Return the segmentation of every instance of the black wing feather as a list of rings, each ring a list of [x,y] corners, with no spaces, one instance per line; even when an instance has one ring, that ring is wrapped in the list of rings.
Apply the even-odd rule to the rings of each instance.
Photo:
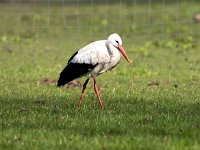
[[[73,58],[78,54],[78,51],[74,53],[68,61],[69,64]]]
[[[60,76],[58,80],[57,85],[58,87],[62,86],[71,81],[75,79],[84,75],[90,71],[88,70],[95,69],[93,68],[97,65],[87,64],[72,63],[68,63],[68,64],[63,70],[60,74]]]

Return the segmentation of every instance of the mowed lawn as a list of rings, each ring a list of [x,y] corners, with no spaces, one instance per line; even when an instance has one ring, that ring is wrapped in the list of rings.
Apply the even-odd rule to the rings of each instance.
[[[199,24],[192,21],[192,17],[200,6],[198,2],[193,2],[193,9],[188,9],[188,3],[180,3],[179,15],[174,13],[177,7],[177,3],[167,5],[165,14],[159,12],[162,7],[160,3],[152,4],[150,16],[151,22],[147,17],[149,5],[145,4],[138,5],[118,3],[108,5],[107,9],[103,4],[95,5],[66,5],[28,4],[24,5],[6,4],[0,3],[1,20],[0,31],[0,120],[0,149],[73,149],[77,150],[100,149],[106,150],[117,149],[159,149],[189,149],[200,150],[200,44]],[[116,32],[120,34],[123,40],[123,44],[131,63],[127,63],[123,58],[117,68],[98,77],[97,84],[100,88],[104,109],[100,110],[96,97],[92,89],[92,82],[88,84],[83,102],[79,111],[76,106],[81,92],[81,86],[58,88],[55,85],[61,71],[66,64],[69,57],[79,48],[94,40],[105,38],[111,32]],[[86,78],[79,78],[82,84]],[[159,26],[159,21],[165,23]],[[97,15],[91,15],[94,11]],[[116,13],[115,10],[121,10]]]

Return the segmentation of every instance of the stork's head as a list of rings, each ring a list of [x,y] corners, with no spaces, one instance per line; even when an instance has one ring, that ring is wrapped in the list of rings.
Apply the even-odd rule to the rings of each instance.
[[[121,37],[116,33],[112,33],[114,34],[109,35],[108,39],[107,39],[109,42],[110,43],[116,48],[117,48],[127,61],[128,62],[130,62],[127,55],[126,54],[126,53],[122,46],[122,42]]]

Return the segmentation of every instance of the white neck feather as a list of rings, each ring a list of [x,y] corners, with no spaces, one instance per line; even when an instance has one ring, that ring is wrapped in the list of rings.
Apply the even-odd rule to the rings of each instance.
[[[106,46],[109,54],[111,58],[111,62],[112,60],[119,61],[120,59],[121,53],[119,51],[116,47],[112,45],[113,44],[108,41],[106,41]]]

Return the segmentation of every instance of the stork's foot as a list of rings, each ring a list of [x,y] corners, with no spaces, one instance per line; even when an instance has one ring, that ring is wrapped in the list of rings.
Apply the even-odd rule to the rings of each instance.
[[[82,102],[84,96],[84,92],[88,83],[89,79],[87,79],[83,85],[82,92],[79,100],[77,106],[79,110],[80,108],[80,106]]]
[[[96,84],[96,80],[94,76],[93,78],[94,82],[94,90],[97,96],[99,104],[101,109],[103,109],[102,101],[101,101],[98,88]]]

